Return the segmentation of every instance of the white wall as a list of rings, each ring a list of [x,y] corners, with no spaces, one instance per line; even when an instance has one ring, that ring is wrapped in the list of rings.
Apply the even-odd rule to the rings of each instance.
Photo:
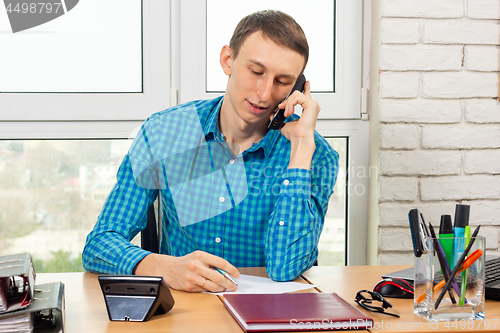
[[[500,104],[498,100],[500,56],[500,0],[379,0],[380,25],[378,49],[379,88],[378,119],[379,139],[379,208],[378,260],[380,264],[408,264],[412,257],[412,247],[407,215],[410,209],[419,208],[426,219],[438,227],[441,214],[454,215],[456,202],[471,205],[471,225],[482,224],[480,235],[486,236],[488,249],[492,252],[499,251],[500,217]]]

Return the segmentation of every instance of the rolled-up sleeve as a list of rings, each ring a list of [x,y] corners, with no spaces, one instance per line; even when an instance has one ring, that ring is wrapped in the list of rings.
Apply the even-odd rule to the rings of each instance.
[[[281,189],[280,194],[270,218],[268,231],[266,239],[266,267],[268,275],[276,281],[287,281],[294,280],[315,263],[318,256],[318,244],[320,235],[323,229],[324,221],[329,199],[333,191],[338,171],[338,152],[334,152],[314,162],[311,170],[301,169],[289,169],[285,171],[281,179]]]

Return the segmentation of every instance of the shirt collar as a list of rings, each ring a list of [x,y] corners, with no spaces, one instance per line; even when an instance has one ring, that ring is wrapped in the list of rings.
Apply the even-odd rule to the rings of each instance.
[[[223,141],[224,139],[219,127],[219,116],[222,104],[224,98],[221,98],[219,102],[215,106],[209,116],[204,127],[204,131],[206,142],[213,138],[217,141]],[[245,152],[255,152],[262,148],[266,159],[269,157],[274,146],[281,135],[281,133],[277,130],[269,130],[267,134],[257,143],[255,143]]]
[[[252,152],[257,151],[261,148],[264,153],[264,155],[266,159],[270,156],[272,150],[278,139],[281,134],[279,131],[275,130],[269,130],[267,134],[257,143],[254,143],[248,150],[247,148],[247,152]]]
[[[207,143],[212,138],[218,141],[223,141],[223,139],[219,128],[219,124],[218,120],[222,104],[224,98],[222,97],[216,104],[210,113],[203,129]]]

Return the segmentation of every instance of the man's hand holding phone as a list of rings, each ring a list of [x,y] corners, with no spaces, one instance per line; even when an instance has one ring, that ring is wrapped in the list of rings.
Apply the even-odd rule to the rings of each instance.
[[[297,120],[286,123],[279,131],[291,142],[291,151],[290,162],[288,168],[295,168],[310,169],[312,157],[316,147],[314,141],[314,133],[318,116],[321,108],[317,102],[312,99],[310,91],[310,82],[306,81],[303,94],[299,90],[295,91],[284,101],[277,106],[284,109],[284,116],[287,117],[293,114],[295,105],[300,104],[303,109],[301,117]]]

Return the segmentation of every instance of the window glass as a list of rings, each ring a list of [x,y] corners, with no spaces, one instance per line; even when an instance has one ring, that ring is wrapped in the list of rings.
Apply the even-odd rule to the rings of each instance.
[[[227,78],[220,68],[219,56],[222,45],[228,45],[232,34],[239,21],[245,16],[259,10],[271,9],[280,10],[292,16],[302,27],[308,39],[310,54],[308,63],[304,73],[307,79],[311,81],[312,92],[334,92],[334,43],[335,39],[334,28],[334,7],[335,1],[329,0],[315,0],[306,3],[302,0],[257,0],[246,2],[244,6],[235,6],[232,0],[207,0],[207,92],[224,92],[226,87]]]
[[[129,142],[124,140],[25,140],[23,141],[0,141],[0,255],[28,252],[32,255],[36,272],[83,271],[81,255],[87,234],[91,231],[101,210],[105,200],[116,181],[116,172],[129,146]]]
[[[32,254],[37,272],[83,271],[81,255],[87,234],[91,231],[101,210],[105,200],[116,181],[116,172],[131,142],[127,140],[24,140],[20,141],[0,141],[0,255],[28,252]],[[340,155],[338,178],[325,220],[324,229],[320,239],[318,261],[320,265],[344,265],[345,249],[346,203],[346,158],[347,138],[328,138],[327,140]],[[132,242],[140,246],[139,234]]]
[[[328,142],[339,154],[339,169],[336,183],[334,188],[334,192],[330,198],[328,210],[325,217],[324,228],[319,240],[319,254],[318,265],[340,266],[345,265],[346,249],[346,241],[347,207],[346,203],[347,199],[346,187],[347,181],[347,138],[326,138]]]
[[[80,1],[68,0],[62,2],[56,1],[52,3],[42,2],[38,3],[6,0],[4,4],[13,3],[10,9],[0,11],[0,71],[2,77],[0,81],[0,92],[142,92],[142,0],[109,0],[105,1],[91,0]],[[48,13],[49,9],[52,14],[58,11],[61,15],[45,23],[28,29],[13,33],[14,23],[25,15],[39,15]],[[8,17],[8,11],[18,16]],[[22,5],[16,9],[15,3]],[[32,9],[36,9],[36,13],[31,13]],[[28,11],[23,14],[23,8]],[[34,20],[34,17],[26,20]]]

